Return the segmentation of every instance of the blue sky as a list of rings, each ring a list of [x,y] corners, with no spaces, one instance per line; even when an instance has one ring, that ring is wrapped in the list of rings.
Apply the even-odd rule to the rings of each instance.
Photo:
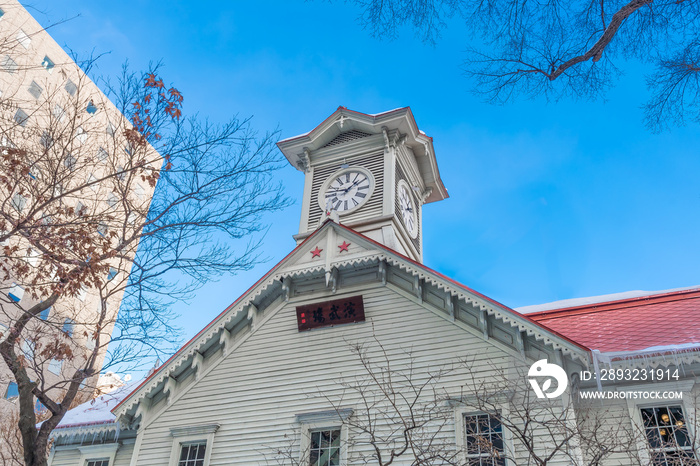
[[[471,84],[461,71],[468,33],[458,21],[452,22],[434,47],[419,42],[408,29],[393,41],[373,39],[356,20],[360,10],[341,2],[288,0],[284,1],[225,2],[208,0],[156,2],[140,1],[35,0],[24,4],[43,25],[78,16],[49,30],[58,42],[80,54],[110,52],[100,59],[99,73],[114,76],[126,58],[136,68],[145,68],[149,61],[164,60],[163,76],[185,95],[184,110],[222,122],[234,114],[254,116],[254,126],[261,131],[279,128],[282,138],[309,131],[341,105],[361,112],[374,113],[410,105],[420,128],[433,137],[440,170],[451,198],[424,208],[424,263],[507,305],[514,307],[563,299],[635,290],[658,290],[700,284],[700,182],[700,129],[696,126],[654,135],[643,128],[641,105],[645,102],[644,68],[632,62],[605,102],[524,100],[503,107],[484,104],[470,93]],[[188,339],[295,246],[291,236],[298,231],[303,175],[290,166],[278,174],[296,204],[277,217],[264,242],[268,262],[247,273],[202,288],[193,303],[177,308]]]

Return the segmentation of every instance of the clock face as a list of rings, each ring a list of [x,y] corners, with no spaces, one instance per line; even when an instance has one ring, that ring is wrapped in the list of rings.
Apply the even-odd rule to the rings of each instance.
[[[408,233],[411,237],[415,239],[418,233],[418,226],[416,208],[411,195],[407,183],[402,180],[398,183],[397,192],[400,210],[399,214]]]
[[[319,193],[319,203],[324,210],[334,210],[342,214],[355,210],[365,203],[371,196],[373,189],[373,177],[368,171],[359,168],[347,168],[339,171],[330,176],[323,186]]]

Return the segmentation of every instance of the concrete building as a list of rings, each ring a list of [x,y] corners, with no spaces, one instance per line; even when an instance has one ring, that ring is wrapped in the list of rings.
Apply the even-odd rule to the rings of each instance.
[[[0,341],[7,336],[8,330],[26,310],[41,300],[40,289],[45,291],[56,284],[61,271],[48,263],[52,252],[59,251],[69,259],[90,261],[90,255],[81,256],[86,238],[101,244],[117,241],[122,231],[147,212],[154,189],[129,170],[135,156],[134,149],[125,142],[123,131],[131,126],[118,109],[18,1],[4,0],[0,2],[0,146],[4,157],[0,232],[10,235],[2,244],[3,279],[0,283]],[[17,341],[17,351],[24,359],[34,380],[58,393],[66,387],[75,372],[89,358],[94,356],[97,374],[85,382],[87,395],[94,389],[119,308],[135,251],[135,245],[111,262],[103,283],[86,285],[71,297],[63,297],[29,323]],[[0,361],[0,413],[11,412],[16,403],[17,385],[4,362]],[[51,343],[64,345],[64,353],[70,352],[71,358],[52,358],[44,349]],[[160,157],[153,150],[150,155],[152,166],[160,167]],[[26,167],[22,172],[13,172],[12,160]],[[15,272],[21,262],[26,264],[19,277]]]
[[[700,289],[678,291],[661,296],[556,304],[518,312],[422,264],[422,208],[447,196],[438,169],[432,139],[419,130],[409,107],[372,115],[339,108],[311,132],[278,143],[286,158],[306,176],[297,247],[146,379],[71,411],[55,431],[50,464],[91,466],[140,465],[197,466],[270,464],[319,465],[381,464],[554,465],[696,465],[699,451],[696,403],[700,394]],[[682,393],[682,398],[643,394]]]

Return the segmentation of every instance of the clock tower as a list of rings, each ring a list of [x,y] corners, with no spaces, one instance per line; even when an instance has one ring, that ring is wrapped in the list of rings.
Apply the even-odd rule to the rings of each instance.
[[[422,209],[424,204],[441,200],[449,197],[440,177],[431,138],[419,130],[409,106],[377,114],[366,114],[339,107],[335,112],[310,132],[280,141],[278,146],[290,163],[306,175],[299,232],[295,237],[297,244],[314,232],[326,219],[330,218],[417,261],[422,263]]]

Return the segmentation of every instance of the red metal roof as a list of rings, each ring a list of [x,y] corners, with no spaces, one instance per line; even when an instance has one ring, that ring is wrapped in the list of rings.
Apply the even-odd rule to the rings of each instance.
[[[602,352],[635,351],[657,346],[679,345],[697,343],[700,347],[700,289],[696,289],[670,292],[640,297],[527,314],[533,320],[588,347]]]

